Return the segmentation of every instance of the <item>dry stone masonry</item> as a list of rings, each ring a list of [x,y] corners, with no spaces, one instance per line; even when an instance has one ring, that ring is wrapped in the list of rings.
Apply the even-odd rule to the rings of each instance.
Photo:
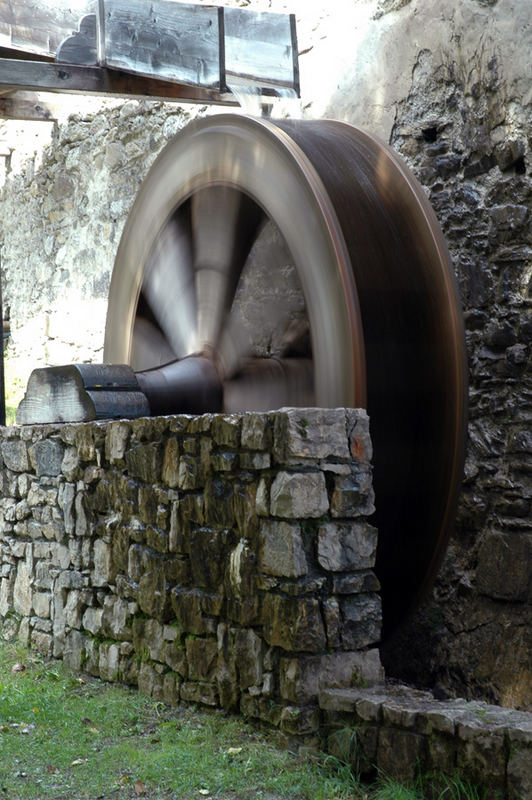
[[[368,420],[364,411],[299,409],[263,414],[184,416],[84,424],[3,429],[0,449],[2,458],[0,622],[4,636],[15,636],[46,655],[61,658],[74,670],[83,670],[104,679],[137,685],[142,692],[168,703],[187,701],[236,710],[279,727],[288,734],[315,734],[319,727],[318,692],[326,687],[379,684],[384,679],[377,648],[381,626],[380,588],[373,570],[378,533],[366,519],[373,510]]]

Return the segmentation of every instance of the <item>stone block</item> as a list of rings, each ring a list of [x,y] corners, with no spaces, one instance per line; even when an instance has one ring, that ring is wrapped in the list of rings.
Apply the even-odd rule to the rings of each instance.
[[[31,646],[38,652],[46,658],[50,658],[52,656],[53,642],[51,634],[34,629],[31,634]]]
[[[378,592],[381,588],[380,582],[374,572],[370,571],[363,571],[350,574],[337,574],[333,576],[332,592],[337,595],[348,594],[354,594]]]
[[[300,525],[276,520],[261,520],[260,527],[259,569],[267,574],[288,577],[299,577],[308,573],[308,569],[306,555],[304,549]]]
[[[508,800],[521,800],[532,797],[532,747],[514,747],[511,748],[507,768],[507,780]]]
[[[457,728],[457,767],[459,771],[465,778],[473,783],[489,787],[491,794],[490,800],[495,799],[497,791],[504,789],[506,766],[505,744],[503,730],[498,732],[489,726],[484,727],[481,719],[473,720],[471,724],[459,722]]]
[[[178,471],[178,487],[183,490],[192,490],[201,487],[203,482],[201,464],[200,460],[192,456],[185,455],[180,457]]]
[[[218,659],[218,647],[216,639],[212,638],[199,638],[187,637],[185,645],[187,658],[189,679],[193,681],[198,681],[213,682],[216,678]]]
[[[255,502],[255,509],[257,514],[261,516],[268,516],[269,514],[270,501],[269,492],[269,486],[267,482],[263,477],[258,484]]]
[[[162,453],[160,444],[151,442],[146,444],[139,444],[126,450],[125,455],[125,459],[128,473],[130,477],[137,478],[147,483],[154,483],[160,480],[162,465]]]
[[[336,518],[356,517],[361,515],[368,516],[375,512],[371,472],[369,466],[368,467],[354,468],[348,476],[337,476],[335,480],[335,487],[331,499],[331,515]]]
[[[208,591],[217,593],[222,584],[227,557],[228,537],[228,531],[213,530],[209,528],[199,528],[192,531],[190,539],[190,562],[193,584]]]
[[[494,598],[509,601],[525,601],[529,595],[530,589],[530,565],[532,561],[532,538],[529,534],[491,532],[486,535],[480,546],[476,574],[477,585],[480,592]]]
[[[346,414],[344,409],[315,409],[295,408],[276,411],[274,425],[274,455],[279,464],[290,463],[307,459],[321,459],[334,458],[346,460],[350,458],[348,447],[346,421]]]
[[[45,476],[56,476],[61,475],[63,458],[65,453],[65,447],[63,443],[57,440],[46,440],[37,441],[29,450],[30,459],[38,477]]]
[[[443,774],[452,775],[456,767],[456,743],[452,737],[444,734],[433,733],[428,739],[428,751],[429,767],[432,772]]]
[[[102,620],[102,626],[103,630],[117,640],[131,639],[130,609],[128,601],[120,597],[111,595],[105,598]]]
[[[161,557],[161,562],[156,567],[145,572],[140,579],[138,583],[137,601],[141,610],[148,615],[162,622],[169,621],[172,617],[169,587],[166,580],[164,568],[164,557]]]
[[[138,676],[138,688],[141,693],[151,698],[162,700],[163,694],[163,687],[164,677],[157,672],[149,663],[145,662],[140,665]]]
[[[24,561],[20,561],[17,566],[17,570],[13,588],[13,607],[14,611],[22,616],[30,616],[33,606],[32,599],[32,587],[33,577],[31,565]]]
[[[238,675],[238,684],[243,691],[251,686],[257,686],[262,683],[264,642],[253,629],[237,629],[234,634],[234,651]]]
[[[227,446],[235,448],[239,447],[240,443],[241,424],[241,420],[238,416],[234,416],[217,414],[213,417],[212,426],[212,434],[215,444],[219,446]]]
[[[262,470],[269,469],[271,464],[271,458],[269,453],[262,453],[241,453],[239,457],[239,461],[241,469],[250,470]]]
[[[246,540],[241,539],[229,555],[228,566],[225,573],[224,585],[227,596],[227,618],[245,625],[250,625],[258,622],[259,606],[259,598],[257,593],[256,558],[255,552],[247,545]]]
[[[85,638],[78,630],[70,632],[66,638],[63,654],[63,663],[66,668],[74,673],[79,673],[83,667],[85,654],[84,648]]]
[[[270,447],[272,438],[272,433],[267,413],[249,412],[242,415],[241,446],[246,449],[263,451]]]
[[[348,441],[351,457],[357,461],[369,463],[373,457],[373,451],[370,433],[370,421],[367,412],[363,409],[354,409],[348,408],[346,411],[346,418]]]
[[[366,594],[340,598],[341,620],[341,637],[344,648],[348,650],[356,650],[377,643],[380,639],[382,620],[381,598],[375,594]]]
[[[370,568],[374,566],[377,544],[378,533],[376,528],[363,521],[355,521],[348,523],[336,523],[332,522],[321,525],[318,531],[318,561],[324,569],[336,572],[343,572]]]
[[[235,469],[238,463],[238,454],[233,452],[226,452],[222,451],[220,452],[216,452],[210,455],[209,461],[209,465],[212,470],[216,472],[230,472]]]
[[[159,501],[157,488],[155,484],[147,486],[140,486],[138,490],[138,503],[140,520],[147,524],[156,524],[159,505]]]
[[[341,644],[340,625],[340,612],[338,600],[332,597],[322,599],[323,616],[325,624],[327,643],[328,650],[335,650],[339,648]]]
[[[188,668],[187,657],[185,647],[177,642],[166,642],[165,647],[164,662],[175,672],[185,679],[188,677]]]
[[[51,596],[49,592],[34,592],[33,597],[33,608],[36,615],[47,620],[50,616]]]
[[[105,423],[100,424],[94,423],[86,423],[73,426],[74,436],[74,442],[67,443],[74,443],[77,449],[80,460],[94,462],[101,458],[101,452],[100,448],[104,445],[105,439]]]
[[[198,703],[213,707],[218,705],[218,693],[216,684],[204,683],[199,683],[186,681],[181,684],[180,691],[180,696],[181,700],[191,703]]]
[[[179,701],[180,690],[181,682],[177,676],[172,673],[167,673],[163,675],[162,690],[162,700],[166,705],[173,706],[178,705]]]
[[[214,632],[215,627],[211,621],[204,617],[201,606],[202,593],[197,590],[185,590],[178,587],[174,587],[171,592],[171,601],[175,616],[184,631],[198,635]]]
[[[107,425],[105,440],[105,454],[106,458],[110,463],[114,463],[122,461],[125,455],[126,449],[131,433],[130,425],[124,421],[121,420],[117,421],[110,421]]]
[[[152,619],[148,619],[144,621],[143,630],[143,635],[142,639],[144,647],[148,648],[151,660],[163,663],[165,659],[166,651],[166,643],[164,639],[164,626],[156,620]]]
[[[379,652],[376,648],[359,652],[338,652],[315,656],[295,658],[281,658],[279,668],[281,697],[292,703],[301,704],[314,701],[329,689],[349,689],[349,709],[337,708],[333,705],[325,705],[321,707],[339,710],[351,710],[354,706],[357,691],[350,687],[380,685],[384,680],[384,672],[380,662]],[[331,704],[337,701],[334,693],[330,700]]]
[[[85,610],[82,619],[82,627],[95,636],[101,634],[102,626],[103,608],[96,608],[90,607]]]
[[[6,467],[14,472],[27,472],[30,467],[27,445],[24,441],[16,440],[3,440],[0,447],[3,460]]]
[[[234,522],[233,489],[232,484],[227,480],[223,480],[219,478],[214,478],[208,482],[205,491],[205,521],[209,526],[221,528],[229,528],[233,526]]]
[[[167,441],[164,451],[162,470],[162,481],[171,488],[175,488],[178,486],[179,478],[179,460],[180,454],[178,441],[174,436]]]
[[[427,761],[427,742],[426,738],[411,732],[382,727],[379,734],[377,756],[377,766],[380,771],[406,784],[413,782],[418,772],[423,770]]]
[[[148,524],[146,527],[145,538],[146,536],[146,543],[149,547],[158,552],[164,554],[169,552],[169,536],[164,530],[154,525]]]
[[[290,651],[299,651],[318,652],[324,649],[326,645],[326,636],[319,601],[314,598],[292,598],[273,594],[269,594],[265,597],[262,611],[264,637],[268,644]]]
[[[274,516],[299,519],[304,518],[319,518],[329,511],[329,504],[325,480],[323,473],[295,473],[279,472],[272,484],[270,492],[270,513]]]
[[[94,542],[93,555],[93,570],[91,576],[92,584],[98,587],[107,586],[114,576],[111,553],[111,548],[109,544],[102,539],[98,539]]]
[[[225,710],[233,710],[237,708],[240,694],[238,688],[236,658],[234,646],[234,631],[225,623],[219,623],[217,629],[217,635],[218,655],[216,679],[221,705]]]
[[[1,579],[0,584],[0,617],[5,617],[13,608],[13,592],[16,574],[14,569],[12,569],[9,574]]]
[[[121,677],[120,672],[120,649],[118,644],[112,644],[102,643],[99,649],[99,674],[101,679],[111,682],[119,681]]]
[[[188,588],[191,584],[191,574],[190,559],[185,556],[183,557],[172,558],[166,557],[164,565],[166,580],[171,584],[176,584],[183,588]]]
[[[258,528],[258,520],[256,514],[256,504],[257,484],[254,482],[248,483],[235,480],[233,482],[233,500],[234,516],[239,536],[245,539],[255,541]]]
[[[280,724],[281,730],[291,735],[305,736],[318,731],[320,724],[319,709],[315,707],[306,708],[304,707],[285,706],[281,713]]]

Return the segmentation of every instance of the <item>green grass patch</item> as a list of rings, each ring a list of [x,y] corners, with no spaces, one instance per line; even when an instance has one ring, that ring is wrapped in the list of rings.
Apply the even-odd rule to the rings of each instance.
[[[198,798],[207,797],[237,800],[248,798],[305,798],[319,800],[362,797],[348,767],[330,758],[322,763],[312,763],[276,746],[275,735],[263,733],[239,719],[219,712],[201,712],[189,707],[170,709],[127,688],[111,685],[89,678],[78,678],[65,674],[59,663],[48,663],[3,643],[0,647],[0,797],[16,799],[35,798],[42,800],[95,800],[99,798]],[[12,671],[15,664],[25,664],[24,671]]]
[[[140,797],[149,800],[199,800],[206,797],[227,800],[405,800],[482,800],[484,795],[459,778],[421,778],[409,788],[383,776],[371,786],[362,785],[343,761],[324,755],[304,759],[281,747],[276,731],[264,731],[222,711],[206,711],[188,706],[171,709],[139,694],[136,689],[108,684],[89,677],[67,675],[60,662],[48,662],[20,648],[0,641],[0,797],[17,800],[129,800]]]

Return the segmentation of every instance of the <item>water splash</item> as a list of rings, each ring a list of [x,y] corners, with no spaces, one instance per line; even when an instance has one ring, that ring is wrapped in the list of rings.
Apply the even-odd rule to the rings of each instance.
[[[271,87],[267,94],[263,92],[263,87],[259,86],[256,82],[232,75],[226,84],[235,97],[244,113],[258,117],[264,116],[281,118],[289,116],[296,119],[301,117],[301,106],[298,96],[294,89],[287,87]]]

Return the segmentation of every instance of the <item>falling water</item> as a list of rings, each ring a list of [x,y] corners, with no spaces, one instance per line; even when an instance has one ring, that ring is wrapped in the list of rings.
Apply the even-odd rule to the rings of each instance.
[[[278,118],[288,117],[301,118],[301,106],[298,96],[294,89],[287,87],[271,87],[276,95],[263,95],[262,87],[255,82],[247,80],[238,76],[231,76],[227,83],[229,89],[235,97],[243,111],[247,114],[258,117],[263,116],[270,116]]]

